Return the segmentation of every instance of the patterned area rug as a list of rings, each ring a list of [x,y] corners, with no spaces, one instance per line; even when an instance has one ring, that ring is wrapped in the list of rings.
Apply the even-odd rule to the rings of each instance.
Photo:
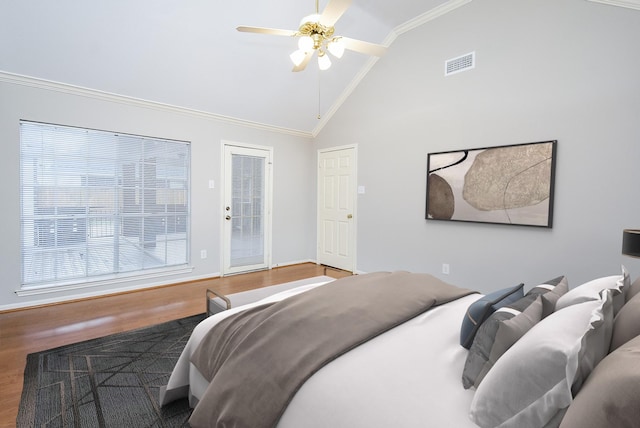
[[[24,378],[24,385],[17,422],[17,428],[30,427],[111,427],[115,428],[174,427],[189,427],[188,421],[191,411],[187,399],[178,400],[161,408],[158,403],[159,388],[165,385],[195,325],[206,317],[202,314],[149,327],[82,342],[28,355]],[[326,276],[319,276],[229,295],[233,307],[257,301],[269,295],[303,285],[332,280]]]
[[[180,400],[161,408],[158,404],[158,389],[167,383],[169,376],[195,325],[206,317],[202,314],[149,327],[99,338],[28,355],[21,404],[17,420],[17,427],[93,427],[187,427],[191,410],[186,399]]]

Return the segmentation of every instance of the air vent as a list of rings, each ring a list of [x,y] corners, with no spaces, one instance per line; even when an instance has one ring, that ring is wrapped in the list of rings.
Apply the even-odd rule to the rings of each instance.
[[[475,51],[449,60],[445,61],[445,76],[447,76],[464,71],[472,69],[475,67]]]

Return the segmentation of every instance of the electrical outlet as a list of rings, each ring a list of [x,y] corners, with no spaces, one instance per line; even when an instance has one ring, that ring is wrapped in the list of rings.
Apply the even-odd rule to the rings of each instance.
[[[207,250],[201,250],[200,255],[201,259],[206,259],[207,257]]]
[[[443,263],[442,266],[442,273],[448,275],[450,272],[450,267],[448,263]]]

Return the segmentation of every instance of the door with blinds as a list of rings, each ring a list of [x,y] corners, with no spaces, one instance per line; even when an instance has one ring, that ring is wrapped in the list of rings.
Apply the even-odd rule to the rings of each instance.
[[[223,243],[223,265],[222,274],[226,275],[269,268],[271,261],[271,201],[272,149],[268,148],[240,146],[224,144],[224,153]]]

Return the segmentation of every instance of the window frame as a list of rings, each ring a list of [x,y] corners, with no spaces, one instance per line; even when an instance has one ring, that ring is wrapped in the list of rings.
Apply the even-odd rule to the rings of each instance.
[[[191,271],[190,201],[191,197],[191,142],[25,120],[20,120],[20,243],[21,271],[19,295],[73,289],[159,277]],[[51,139],[38,141],[30,139],[29,132],[42,132],[41,138]],[[33,274],[36,259],[35,254],[40,254],[39,274]],[[94,211],[96,199],[104,206],[104,212]],[[120,261],[125,259],[128,264],[120,267]],[[47,152],[33,153],[43,147]],[[61,261],[72,257],[73,262]],[[104,265],[97,269],[97,261]]]

